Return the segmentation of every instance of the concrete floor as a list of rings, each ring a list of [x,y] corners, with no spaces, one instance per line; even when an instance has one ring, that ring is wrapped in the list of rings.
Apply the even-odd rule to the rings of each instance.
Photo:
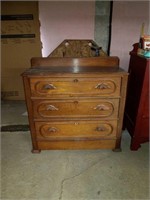
[[[137,151],[130,151],[130,137],[127,131],[123,131],[122,146],[122,152],[115,153],[110,150],[62,150],[42,151],[41,154],[31,154],[31,140],[29,131],[24,132],[2,132],[1,136],[2,156],[1,191],[2,195],[1,199],[4,200],[79,200],[90,200],[117,199],[121,200],[136,199],[150,199],[149,192],[149,148],[148,143],[143,144],[141,148]],[[28,123],[27,116],[21,115],[26,112],[26,108],[24,102],[14,101],[16,102],[7,101],[2,103],[2,125],[15,124],[24,124]]]

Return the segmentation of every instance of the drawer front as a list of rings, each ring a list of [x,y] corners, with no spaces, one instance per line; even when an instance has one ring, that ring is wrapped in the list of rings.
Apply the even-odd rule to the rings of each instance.
[[[119,96],[120,94],[120,83],[121,79],[119,77],[115,77],[111,79],[107,78],[80,78],[76,79],[70,78],[47,78],[49,79],[43,78],[33,78],[30,80],[32,97],[33,96],[41,96],[48,97],[52,98],[57,96],[55,95],[76,96],[85,96],[89,95],[93,96]]]
[[[53,101],[47,100],[48,101],[37,100],[33,101],[34,118],[48,118],[69,117],[106,117],[117,118],[118,114],[118,111],[119,99],[113,99],[109,100],[105,99],[101,100],[95,100],[91,99],[93,100],[51,100]]]
[[[47,123],[43,122],[36,122],[35,124],[37,135],[37,139],[41,139],[58,140],[72,139],[76,140],[81,139],[86,139],[90,138],[94,139],[107,138],[116,138],[117,121],[82,121],[76,122],[78,121],[71,121],[73,122],[67,121],[69,122],[51,122]]]

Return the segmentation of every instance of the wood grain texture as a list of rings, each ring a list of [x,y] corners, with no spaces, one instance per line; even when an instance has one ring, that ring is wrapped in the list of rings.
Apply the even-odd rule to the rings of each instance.
[[[35,127],[33,119],[34,118],[33,115],[33,107],[32,102],[30,98],[31,96],[31,92],[30,88],[29,79],[27,77],[23,77],[24,88],[26,103],[28,113],[28,117],[29,121],[30,129],[31,136],[33,149],[32,148],[32,152],[37,152],[41,151],[39,150],[37,145],[36,134]]]
[[[75,58],[60,58],[50,57],[46,57],[40,58],[42,57],[37,58],[37,57],[31,59],[31,66],[32,68],[37,67],[65,67],[63,66],[70,67],[98,67],[109,67],[118,68],[119,64],[119,58],[114,56],[115,57],[111,56],[113,57],[99,57]]]
[[[54,100],[34,100],[33,102],[33,106],[34,118],[39,119],[39,118],[43,119],[47,118],[51,119],[52,118],[58,118],[62,117],[69,118],[87,117],[108,118],[117,118],[118,116],[118,109],[119,99],[78,99],[74,100],[76,99]]]
[[[42,59],[36,58],[32,59],[32,68],[29,69],[22,74],[23,78],[26,80],[25,84],[26,100],[28,107],[30,127],[33,144],[33,152],[37,152],[41,150],[56,149],[120,149],[122,128],[122,124],[126,94],[127,78],[128,74],[118,67],[119,62],[118,58],[112,58],[109,57],[105,58],[77,59],[78,63],[75,64],[76,59],[68,58],[46,58]]]
[[[38,148],[44,150],[64,150],[71,149],[69,150],[86,149],[114,149],[115,147],[116,140],[89,140],[79,141],[73,140],[75,141],[71,141],[67,140],[69,141],[54,141],[56,142],[50,141],[38,141]]]
[[[53,74],[53,78],[38,78],[40,79],[34,78],[30,79],[31,89],[32,96],[48,97],[53,98],[51,97],[56,95],[67,96],[115,96],[119,96],[120,94],[120,81],[121,81],[120,77],[115,77],[111,78],[110,75],[107,79],[107,76],[100,78],[92,77],[93,75],[91,74],[91,78],[62,78],[63,75],[57,75]]]
[[[37,135],[37,139],[46,140],[44,139],[51,140],[62,140],[60,141],[69,140],[79,140],[98,139],[116,139],[116,133],[117,121],[115,120],[103,121],[105,120],[97,121],[84,121],[81,119],[79,117],[77,121],[72,121],[74,120],[59,122],[60,121],[51,122],[45,123],[47,122],[36,122],[35,124]]]

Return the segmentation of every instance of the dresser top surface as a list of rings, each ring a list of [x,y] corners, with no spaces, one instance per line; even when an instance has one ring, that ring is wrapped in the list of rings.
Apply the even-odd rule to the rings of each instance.
[[[75,76],[82,75],[92,75],[90,74],[97,75],[102,75],[107,74],[111,75],[122,74],[128,74],[127,72],[120,68],[108,67],[92,67],[94,66],[90,67],[78,67],[80,66],[74,67],[68,67],[64,66],[64,67],[37,67],[27,69],[22,75],[25,76],[50,76],[55,74],[56,75],[68,75],[66,74],[73,75],[77,75]]]

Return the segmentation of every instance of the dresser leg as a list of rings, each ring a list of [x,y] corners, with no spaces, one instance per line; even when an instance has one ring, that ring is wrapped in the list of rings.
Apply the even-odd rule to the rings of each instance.
[[[40,153],[42,151],[37,149],[32,149],[32,151],[30,152],[35,153]]]
[[[111,151],[117,152],[121,152],[122,151],[121,146],[121,138],[120,138],[116,140],[116,143],[115,148]]]
[[[117,148],[112,150],[114,152],[122,152],[122,149],[121,148]]]

